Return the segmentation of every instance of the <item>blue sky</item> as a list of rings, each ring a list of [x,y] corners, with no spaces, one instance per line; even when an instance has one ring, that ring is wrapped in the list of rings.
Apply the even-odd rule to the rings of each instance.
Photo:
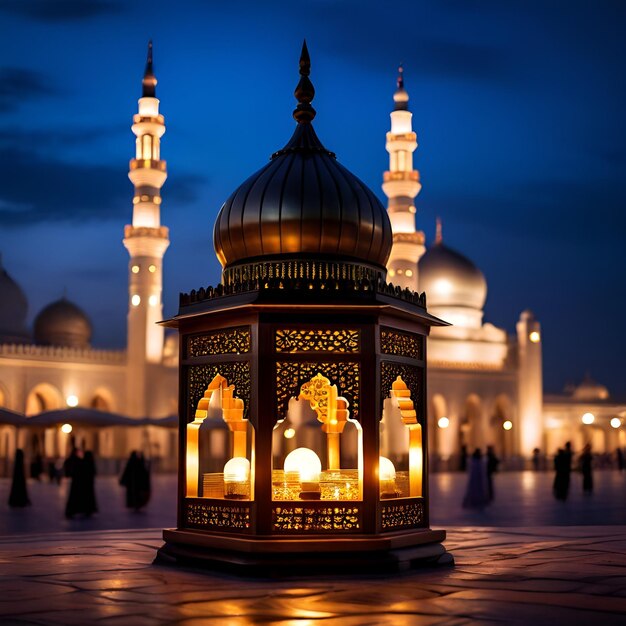
[[[294,123],[291,115],[300,44],[307,37],[316,92],[316,129],[324,144],[385,200],[379,185],[388,161],[384,146],[398,62],[403,62],[419,145],[416,158],[424,189],[417,199],[417,224],[432,241],[436,216],[443,217],[445,242],[473,259],[488,278],[486,319],[512,332],[520,311],[531,307],[544,329],[544,377],[547,390],[558,390],[589,372],[617,394],[626,394],[624,312],[626,308],[626,276],[624,258],[626,175],[626,3],[604,0],[585,2],[465,0],[375,2],[355,1],[252,2],[69,0],[0,0],[0,247],[6,268],[28,292],[31,320],[44,305],[66,293],[94,319],[96,345],[112,347],[124,345],[127,296],[127,254],[121,243],[123,226],[130,221],[132,190],[126,171],[135,146],[130,126],[140,89],[147,39],[154,39],[158,95],[167,126],[161,153],[168,162],[169,178],[163,190],[162,222],[170,227],[172,244],[165,257],[165,314],[176,312],[178,292],[219,282],[219,267],[212,250],[212,225],[218,210],[231,191],[289,139]]]

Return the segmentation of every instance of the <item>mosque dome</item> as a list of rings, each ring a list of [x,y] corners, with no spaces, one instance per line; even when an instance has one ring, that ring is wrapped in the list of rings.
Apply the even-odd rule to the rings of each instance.
[[[392,229],[386,210],[373,192],[358,178],[337,162],[335,155],[324,147],[315,132],[311,123],[316,113],[311,104],[315,91],[309,79],[310,62],[305,43],[300,61],[300,81],[295,91],[299,104],[293,114],[297,124],[294,134],[285,147],[273,154],[268,164],[250,177],[234,191],[221,208],[214,227],[214,245],[216,253],[224,269],[224,282],[238,269],[248,267],[247,276],[258,274],[259,268],[295,262],[326,264],[330,261],[355,267],[364,266],[371,276],[383,275],[392,244]]]
[[[28,337],[25,323],[27,314],[28,306],[27,298],[21,288],[5,270],[0,259],[0,343],[18,343],[27,341]]]
[[[92,331],[91,322],[85,313],[76,305],[64,297],[48,305],[37,315],[34,324],[34,335],[36,344],[82,348],[89,348]]]
[[[440,224],[438,223],[437,237],[434,243],[421,258],[418,264],[419,289],[425,292],[429,307],[465,307],[482,311],[487,295],[487,285],[483,273],[468,259],[458,252],[444,245],[441,235]]]
[[[579,400],[605,400],[609,398],[609,391],[605,386],[594,381],[588,374],[583,381],[573,389],[572,398]]]

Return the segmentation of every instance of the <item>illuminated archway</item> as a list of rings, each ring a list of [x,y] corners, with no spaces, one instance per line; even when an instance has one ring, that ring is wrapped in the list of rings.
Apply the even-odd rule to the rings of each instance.
[[[59,389],[49,383],[38,383],[29,393],[26,400],[25,414],[29,417],[42,412],[62,408],[64,405],[63,400],[63,396]]]
[[[247,419],[244,419],[244,401],[235,395],[235,386],[228,384],[226,379],[218,373],[209,384],[203,396],[198,402],[194,421],[187,425],[186,480],[186,493],[188,497],[201,497],[252,499],[254,491],[254,429]],[[202,427],[216,420],[226,425],[229,432],[228,459],[223,472],[202,472],[202,487],[200,490],[201,454],[216,457],[216,450],[212,447],[207,451],[202,449]],[[237,473],[237,481],[228,482],[227,469],[231,461],[235,461],[242,471]],[[211,428],[218,433],[220,428]],[[230,493],[230,488],[238,491]]]
[[[485,436],[482,417],[482,403],[480,398],[477,394],[473,393],[466,398],[464,409],[463,418],[461,426],[461,441],[467,448],[467,453],[471,454],[475,448],[484,448],[485,444]]]

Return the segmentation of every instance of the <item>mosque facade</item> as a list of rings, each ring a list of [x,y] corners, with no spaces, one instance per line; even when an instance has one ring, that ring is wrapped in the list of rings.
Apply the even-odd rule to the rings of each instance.
[[[446,242],[438,222],[434,242],[427,247],[424,233],[416,228],[415,200],[421,189],[419,172],[413,167],[413,154],[418,144],[401,71],[386,141],[390,167],[382,177],[394,242],[387,263],[387,282],[426,294],[429,313],[452,324],[433,328],[428,343],[428,426],[431,463],[434,469],[457,469],[463,452],[492,445],[509,468],[520,468],[532,458],[534,449],[551,455],[569,440],[576,451],[589,441],[596,452],[609,452],[626,445],[626,404],[614,403],[606,388],[589,380],[559,396],[542,394],[542,333],[540,323],[528,309],[520,314],[514,336],[482,319],[487,293],[487,282],[481,270]],[[36,317],[32,333],[25,327],[28,303],[23,290],[0,264],[0,406],[29,415],[78,405],[138,418],[174,416],[178,403],[178,348],[176,336],[165,336],[161,325],[163,259],[169,244],[169,231],[160,221],[161,189],[167,178],[166,162],[160,158],[160,143],[165,131],[164,117],[160,114],[150,46],[138,109],[131,128],[136,137],[135,158],[130,161],[129,177],[134,186],[132,224],[125,226],[123,243],[129,254],[127,349],[103,350],[91,347],[92,324],[84,311],[65,297],[45,307]],[[70,440],[92,451],[114,471],[132,449],[141,449],[167,469],[176,467],[176,430],[155,427],[75,428],[71,435],[56,428],[19,429],[0,423],[0,473],[6,473],[16,447],[51,458],[65,456]],[[219,219],[215,231],[219,239]]]

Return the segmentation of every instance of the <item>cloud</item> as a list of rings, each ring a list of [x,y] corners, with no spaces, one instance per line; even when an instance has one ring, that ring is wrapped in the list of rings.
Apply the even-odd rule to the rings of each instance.
[[[121,3],[110,0],[0,0],[0,11],[14,14],[44,22],[52,22],[87,19],[104,14],[119,13],[122,8]]]
[[[34,152],[11,147],[0,147],[0,162],[4,164],[0,171],[0,225],[10,227],[42,222],[80,222],[118,220],[128,219],[131,205],[132,187],[127,179],[125,167],[87,163],[71,163],[45,158]],[[191,203],[197,198],[196,187],[205,180],[195,175],[179,173],[176,184],[168,187],[169,196],[176,199],[177,203]]]
[[[16,110],[24,101],[37,99],[59,93],[49,85],[42,74],[35,71],[22,68],[10,67],[0,68],[0,112],[8,112]]]

